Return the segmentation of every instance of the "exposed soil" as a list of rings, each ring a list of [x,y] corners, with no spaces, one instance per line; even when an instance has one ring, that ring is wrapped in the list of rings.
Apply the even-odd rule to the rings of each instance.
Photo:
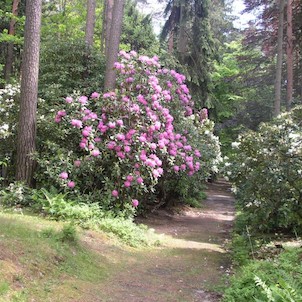
[[[230,237],[234,215],[234,201],[227,183],[221,180],[213,184],[209,184],[207,192],[208,198],[204,201],[202,209],[183,208],[176,214],[161,210],[140,221],[152,228],[158,233],[163,233],[170,236],[161,247],[140,251],[117,252],[116,256],[119,263],[123,263],[121,267],[112,272],[97,291],[90,289],[91,300],[87,299],[77,301],[130,302],[193,302],[197,301],[208,302],[215,302],[222,298],[218,288],[225,282],[224,277],[229,272],[230,266],[229,256],[225,249],[226,242]]]

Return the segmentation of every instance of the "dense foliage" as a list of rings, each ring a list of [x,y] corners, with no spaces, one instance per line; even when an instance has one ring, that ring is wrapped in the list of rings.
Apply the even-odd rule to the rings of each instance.
[[[258,132],[249,131],[245,134],[241,135],[237,141],[233,143],[234,151],[233,156],[226,160],[224,168],[226,175],[233,184],[234,188],[240,208],[247,216],[248,223],[256,229],[264,231],[271,231],[280,229],[294,231],[301,231],[302,227],[302,210],[301,203],[302,179],[301,175],[302,171],[302,126],[301,122],[302,118],[302,108],[297,106],[292,112],[283,114],[270,123],[265,123],[261,125]]]
[[[52,41],[45,41],[42,45],[40,62],[39,85],[39,96],[44,99],[49,101],[49,107],[51,108],[54,102],[58,98],[66,95],[71,94],[75,91],[81,91],[81,92],[89,95],[90,93],[103,87],[104,79],[105,59],[103,55],[95,48],[89,50],[82,39],[74,40],[60,40],[55,43]]]
[[[209,177],[212,172],[216,172],[220,157],[219,142],[213,134],[213,124],[207,120],[206,110],[194,115],[192,111],[193,103],[187,87],[184,82],[185,77],[173,70],[169,70],[161,67],[156,57],[139,56],[134,52],[121,52],[120,59],[115,65],[119,75],[118,89],[114,92],[108,92],[101,95],[95,91],[89,96],[67,97],[57,113],[54,120],[62,127],[56,132],[62,135],[56,142],[45,142],[50,148],[40,156],[38,160],[44,175],[53,180],[52,184],[60,184],[69,189],[86,194],[94,192],[102,205],[115,210],[129,210],[138,206],[139,202],[148,198],[158,184],[167,191],[172,190],[162,185],[168,179],[181,179],[187,173],[196,184]],[[39,179],[46,185],[46,181],[41,174]],[[189,196],[188,188],[182,195]]]
[[[301,248],[299,249],[288,249],[277,256],[270,257],[269,259],[259,259],[242,266],[238,272],[231,280],[231,285],[226,289],[224,297],[222,301],[229,302],[242,302],[259,301],[282,302],[300,302],[302,293],[301,282],[301,267],[300,263],[301,253]]]

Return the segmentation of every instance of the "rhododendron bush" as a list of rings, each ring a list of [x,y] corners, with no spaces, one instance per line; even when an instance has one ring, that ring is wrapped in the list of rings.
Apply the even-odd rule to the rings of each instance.
[[[282,114],[272,122],[262,124],[257,132],[250,131],[240,137],[237,142],[233,143],[234,152],[233,156],[226,160],[224,164],[225,174],[234,185],[234,190],[238,198],[238,203],[243,211],[246,215],[249,223],[259,230],[268,231],[284,229],[298,232],[302,230],[302,121],[302,107],[297,107],[289,113]]]
[[[62,145],[69,141],[77,147],[65,154],[61,152],[56,158],[55,165],[56,177],[55,182],[59,182],[67,189],[76,192],[87,193],[98,190],[103,193],[99,196],[100,202],[107,200],[108,207],[123,209],[136,208],[154,192],[156,184],[168,175],[177,177],[185,175],[189,177],[198,174],[205,178],[215,169],[216,161],[219,156],[219,143],[212,133],[206,110],[193,114],[194,103],[185,82],[185,77],[175,71],[162,68],[157,57],[138,56],[135,52],[120,52],[119,61],[114,66],[118,74],[117,87],[114,91],[104,93],[94,92],[89,96],[67,96],[54,118],[60,129],[67,129]],[[44,160],[45,173],[52,177],[55,173],[49,173]],[[201,142],[208,146],[202,146]]]

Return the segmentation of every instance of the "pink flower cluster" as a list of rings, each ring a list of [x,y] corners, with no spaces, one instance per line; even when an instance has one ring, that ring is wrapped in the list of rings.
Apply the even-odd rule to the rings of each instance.
[[[201,155],[199,150],[190,145],[185,130],[181,129],[177,132],[175,128],[175,119],[180,120],[192,115],[194,105],[188,88],[184,82],[186,77],[173,70],[169,70],[161,67],[157,57],[138,56],[134,51],[128,53],[120,51],[120,62],[116,62],[114,66],[119,74],[117,92],[107,92],[102,95],[96,92],[92,93],[89,100],[86,96],[80,96],[75,102],[70,96],[65,99],[67,104],[76,103],[80,107],[75,116],[69,116],[65,110],[59,110],[54,120],[58,123],[64,119],[73,127],[79,129],[81,136],[79,144],[80,148],[86,151],[89,158],[98,158],[104,155],[119,164],[124,175],[121,179],[114,178],[111,183],[116,185],[111,192],[112,197],[117,198],[129,196],[133,207],[137,207],[139,203],[137,199],[133,199],[139,190],[155,184],[158,179],[167,171],[177,173],[184,171],[191,176],[201,168],[198,159]],[[92,101],[97,101],[101,100],[95,108],[99,108],[99,112],[92,112],[88,108]],[[81,161],[77,160],[73,165],[77,168],[81,167]],[[65,176],[64,172],[59,175],[63,180]]]
[[[69,176],[67,172],[65,171],[64,171],[60,173],[59,178],[60,178],[65,181],[67,180]],[[68,179],[67,184],[68,187],[73,189],[75,186],[75,182],[70,180],[69,180]]]

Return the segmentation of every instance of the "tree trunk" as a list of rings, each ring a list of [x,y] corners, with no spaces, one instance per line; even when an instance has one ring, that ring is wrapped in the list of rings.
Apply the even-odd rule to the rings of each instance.
[[[112,22],[110,32],[110,37],[108,45],[108,51],[106,55],[106,63],[105,82],[104,86],[105,90],[114,89],[116,80],[116,73],[113,68],[114,64],[117,60],[120,40],[121,30],[122,26],[123,16],[125,0],[115,0],[113,10],[112,17],[112,21],[114,17],[114,22]]]
[[[282,67],[283,45],[283,36],[284,14],[284,6],[285,0],[280,0],[279,3],[279,13],[278,30],[277,51],[277,58],[276,71],[275,92],[274,112],[274,116],[278,116],[280,114],[281,106],[281,91],[282,71]]]
[[[178,51],[180,54],[181,58],[183,58],[183,57],[186,52],[187,39],[186,38],[186,23],[185,8],[183,4],[180,4],[180,22],[179,27],[178,46]]]
[[[172,29],[169,34],[168,43],[168,53],[172,54],[173,53],[174,45],[174,29]]]
[[[107,4],[106,5],[106,0],[104,0],[103,4],[102,21],[103,21],[102,24],[102,28],[100,42],[100,47],[101,53],[105,54],[104,53],[105,39],[105,29],[106,25],[105,27],[106,10]]]
[[[35,141],[36,137],[36,114],[37,106],[38,84],[39,61],[40,43],[41,14],[42,4],[42,0],[32,0],[26,2],[26,16],[24,36],[24,49],[22,59],[21,88],[20,107],[18,131],[17,146],[17,157],[16,180],[25,182],[26,184],[31,186],[33,183],[33,178],[35,167],[35,161],[31,158],[36,149]]]
[[[86,24],[85,37],[85,41],[88,47],[91,48],[93,45],[93,40],[95,24],[96,3],[96,0],[87,0],[87,7]]]
[[[287,7],[287,46],[286,50],[287,54],[287,96],[286,107],[288,111],[290,111],[292,102],[293,94],[293,29],[292,2],[294,0],[288,0]]]
[[[107,57],[109,53],[110,35],[111,27],[113,22],[112,21],[113,16],[114,0],[105,0],[104,6],[104,10],[103,29],[103,45],[106,45],[104,46],[103,46],[105,57]]]
[[[7,44],[7,51],[6,62],[4,72],[4,77],[6,82],[8,82],[10,79],[13,67],[13,60],[14,56],[13,52],[14,48],[14,44],[11,42]],[[9,35],[15,35],[15,27],[16,21],[13,17],[10,21],[9,26],[9,32],[8,30]],[[18,14],[18,8],[20,1],[21,0],[13,0],[12,10],[12,14],[15,16],[19,15]]]

